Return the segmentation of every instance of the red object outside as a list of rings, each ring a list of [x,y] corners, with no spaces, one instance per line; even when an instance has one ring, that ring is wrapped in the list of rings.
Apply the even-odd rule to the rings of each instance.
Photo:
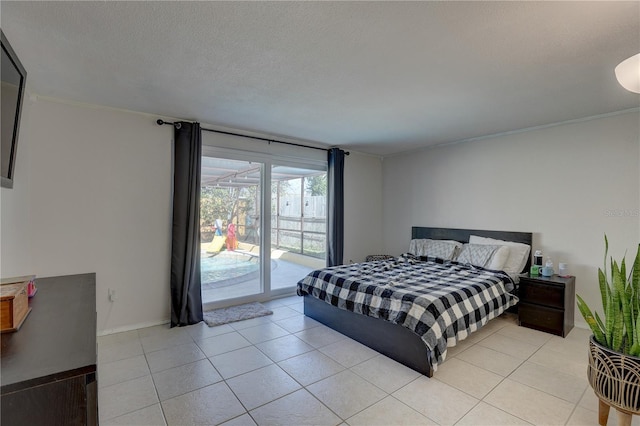
[[[237,241],[235,229],[235,225],[231,222],[227,227],[227,233],[226,244],[227,250],[234,251],[237,247],[238,243]]]

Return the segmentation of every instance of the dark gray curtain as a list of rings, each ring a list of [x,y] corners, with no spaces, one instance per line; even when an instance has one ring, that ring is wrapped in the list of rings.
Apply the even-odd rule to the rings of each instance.
[[[197,323],[203,320],[200,273],[200,184],[201,162],[201,131],[199,123],[179,122],[174,126],[174,170],[173,193],[172,243],[171,264],[171,327],[188,325]]]
[[[327,177],[328,193],[328,228],[327,267],[335,266],[343,263],[344,232],[344,167],[345,151],[338,148],[331,148],[328,152],[328,173]]]

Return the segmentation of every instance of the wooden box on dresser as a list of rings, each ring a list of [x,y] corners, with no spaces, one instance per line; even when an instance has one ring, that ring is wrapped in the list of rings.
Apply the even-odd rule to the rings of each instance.
[[[518,308],[519,325],[565,337],[574,326],[575,298],[575,277],[562,277],[555,275],[549,277],[528,275],[520,278],[518,295],[520,300]]]
[[[38,293],[28,302],[32,310],[19,331],[2,334],[1,351],[0,424],[5,425],[94,425],[98,423],[96,366],[97,362],[96,331],[96,301],[95,273],[38,279]]]
[[[29,313],[30,309],[28,302],[28,290],[27,292],[28,281],[22,281],[0,286],[0,332],[14,332],[19,329]]]

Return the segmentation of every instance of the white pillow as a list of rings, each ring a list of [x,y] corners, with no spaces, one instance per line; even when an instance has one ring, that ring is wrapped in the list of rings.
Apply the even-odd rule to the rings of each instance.
[[[476,244],[497,245],[495,244],[509,246],[509,255],[502,269],[503,270],[513,277],[521,273],[527,263],[530,250],[530,246],[526,244],[483,237],[471,235],[469,239],[470,243]]]
[[[508,259],[510,252],[509,246],[505,245],[501,245],[494,253],[489,264],[486,267],[489,269],[502,271]]]
[[[415,239],[411,239],[409,252],[417,256],[434,257],[450,260],[455,256],[456,250],[462,247],[462,243],[456,241],[450,240]]]

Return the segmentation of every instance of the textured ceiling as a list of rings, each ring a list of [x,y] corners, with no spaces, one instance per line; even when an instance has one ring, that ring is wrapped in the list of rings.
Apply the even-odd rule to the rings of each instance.
[[[36,94],[202,122],[222,126],[333,145],[381,155],[627,109],[640,106],[640,96],[623,90],[615,81],[614,66],[640,50],[640,2],[182,2],[0,2],[1,27],[27,70],[30,89]]]

